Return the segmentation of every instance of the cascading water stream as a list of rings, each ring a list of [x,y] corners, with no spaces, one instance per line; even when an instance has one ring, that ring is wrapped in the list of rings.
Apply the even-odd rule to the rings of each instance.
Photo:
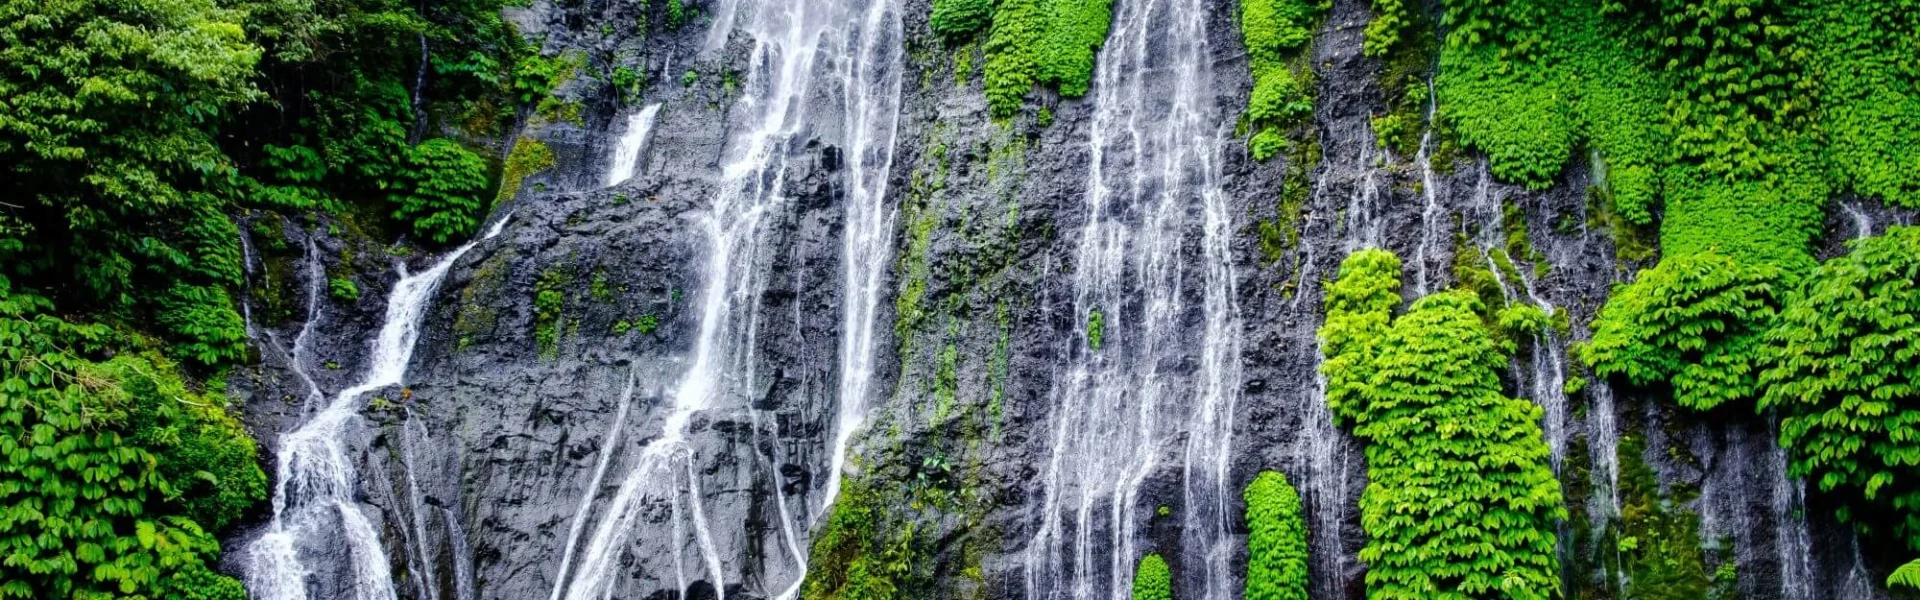
[[[884,277],[890,264],[895,217],[888,195],[899,121],[904,48],[899,0],[872,0],[861,17],[863,34],[848,41],[849,53],[840,70],[848,138],[846,157],[848,172],[845,200],[842,318],[837,416],[821,512],[837,498],[849,442],[863,421],[870,404],[877,367],[878,314],[885,291]]]
[[[717,596],[725,600],[727,566],[745,557],[721,556],[708,525],[688,428],[695,414],[708,410],[746,407],[756,385],[758,309],[767,257],[764,225],[790,206],[785,186],[795,137],[809,134],[809,105],[817,88],[831,85],[814,77],[824,65],[838,66],[848,124],[847,281],[840,414],[836,420],[829,489],[835,489],[846,444],[864,412],[871,380],[874,318],[892,223],[884,204],[897,122],[900,65],[903,45],[897,0],[856,3],[814,0],[792,2],[733,0],[718,6],[707,46],[715,49],[739,29],[755,40],[743,95],[731,112],[737,134],[727,143],[719,192],[697,222],[708,243],[698,329],[692,357],[673,392],[660,434],[640,448],[614,496],[597,513],[598,521],[576,561],[571,543],[563,555],[554,598],[598,600],[615,594],[621,555],[631,551],[631,535],[645,503],[663,501],[671,507],[674,539],[667,543],[680,593],[689,589],[681,543],[689,541]],[[784,544],[793,582],[803,578],[805,560],[797,543]],[[590,488],[582,505],[591,503],[597,490]]]
[[[404,270],[389,299],[385,320],[372,345],[366,372],[360,383],[337,394],[332,402],[300,427],[282,436],[276,471],[279,478],[272,497],[273,516],[264,533],[250,545],[245,581],[253,597],[265,600],[305,600],[307,568],[301,559],[301,547],[342,534],[352,563],[351,590],[358,600],[393,600],[396,596],[389,564],[375,528],[355,503],[356,474],[346,446],[347,424],[357,415],[358,401],[363,394],[403,382],[429,299],[455,262],[482,241],[499,235],[510,215],[492,226],[485,235],[456,249],[419,274],[407,275]]]
[[[629,117],[611,159],[606,179],[606,186],[612,186],[625,182],[637,174],[639,159],[649,141],[662,104],[654,102]]]
[[[421,576],[409,578],[415,583],[421,600],[439,600],[437,581],[433,571],[434,562],[428,554],[428,540],[424,498],[419,486],[419,478],[416,470],[417,456],[416,447],[422,438],[429,437],[409,405],[403,408],[402,430],[400,438],[402,465],[407,481],[407,499],[411,516],[410,547],[411,552],[408,558],[411,570]]]
[[[1135,547],[1138,489],[1181,428],[1174,419],[1184,419],[1183,506],[1179,507],[1187,533],[1178,556],[1193,586],[1211,599],[1231,598],[1233,541],[1226,467],[1239,384],[1240,326],[1230,248],[1231,218],[1220,180],[1220,152],[1225,142],[1210,86],[1209,4],[1199,0],[1157,0],[1116,4],[1112,31],[1097,61],[1089,145],[1091,161],[1073,280],[1075,319],[1102,321],[1100,337],[1082,328],[1054,384],[1050,457],[1042,477],[1041,523],[1025,549],[1025,591],[1027,598],[1127,598],[1139,552]],[[1203,332],[1186,331],[1185,261],[1197,253],[1201,266]],[[1190,339],[1200,338],[1198,381],[1177,366],[1192,356]],[[1196,237],[1200,248],[1184,246]]]
[[[1450,241],[1444,234],[1445,211],[1440,202],[1439,182],[1435,176],[1431,162],[1433,138],[1433,128],[1429,126],[1422,136],[1415,160],[1419,171],[1423,200],[1421,240],[1416,250],[1415,262],[1416,274],[1414,297],[1423,297],[1431,291],[1430,263],[1441,254],[1440,246]],[[1437,106],[1437,94],[1431,81],[1428,81],[1426,123],[1433,123]]]

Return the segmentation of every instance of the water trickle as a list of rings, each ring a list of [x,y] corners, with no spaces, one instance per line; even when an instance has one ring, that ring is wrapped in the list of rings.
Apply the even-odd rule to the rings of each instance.
[[[573,519],[563,551],[560,573],[568,573],[576,544],[586,525],[592,504],[600,488],[615,451],[629,411],[638,376],[631,372],[619,402],[615,419],[606,434],[594,472],[573,515]],[[565,579],[557,581],[550,598],[558,600],[564,589]]]
[[[645,504],[670,504],[674,538],[664,545],[674,564],[680,593],[688,587],[682,548],[696,548],[706,580],[723,600],[726,593],[726,568],[739,557],[721,556],[705,511],[695,468],[698,448],[686,438],[694,415],[713,409],[743,409],[756,386],[758,307],[768,260],[763,226],[789,207],[786,185],[796,136],[809,135],[811,91],[830,82],[815,81],[816,72],[836,67],[850,126],[845,150],[850,170],[847,204],[849,264],[847,309],[849,343],[844,345],[841,413],[837,418],[830,479],[838,476],[846,440],[857,427],[869,394],[873,325],[881,269],[892,231],[883,200],[898,110],[901,17],[896,0],[866,2],[732,0],[718,5],[707,46],[715,49],[739,29],[754,39],[743,95],[730,112],[736,134],[727,142],[719,191],[697,221],[707,243],[697,335],[690,361],[672,395],[660,435],[642,446],[613,498],[599,509],[597,525],[575,564],[564,564],[558,576],[566,600],[596,600],[614,594],[620,556],[633,550],[629,538]],[[767,581],[804,577],[802,561],[797,559],[791,572],[769,574]]]
[[[473,569],[473,558],[468,537],[459,515],[450,508],[444,506],[440,508],[450,540],[452,560],[454,568],[456,589],[456,600],[476,600]]]
[[[428,549],[428,534],[426,504],[419,485],[416,446],[429,435],[409,406],[403,408],[404,417],[401,434],[402,465],[407,481],[408,501],[412,527],[407,545],[411,551],[408,559],[413,572],[420,576],[411,578],[419,593],[418,598],[426,600],[439,600],[438,580],[434,575],[434,563]]]
[[[1043,473],[1040,522],[1024,553],[1027,598],[1127,598],[1131,585],[1140,521],[1137,504],[1141,485],[1182,429],[1187,435],[1181,459],[1183,539],[1178,555],[1186,573],[1182,587],[1208,599],[1229,599],[1237,575],[1230,568],[1234,545],[1227,463],[1240,380],[1240,322],[1230,248],[1231,216],[1221,184],[1220,153],[1225,144],[1210,82],[1209,4],[1200,0],[1159,0],[1116,4],[1112,30],[1096,62],[1088,180],[1073,279],[1075,320],[1099,312],[1106,324],[1100,349],[1080,327],[1053,386],[1051,455]],[[1202,285],[1201,332],[1188,331],[1186,284]],[[1197,374],[1178,365],[1191,360],[1195,338],[1199,341]],[[1188,274],[1185,263],[1197,253],[1202,271]]]
[[[264,533],[250,545],[244,581],[254,597],[264,600],[305,600],[308,596],[305,579],[308,571],[300,557],[302,544],[324,543],[334,535],[343,536],[351,562],[353,594],[360,600],[393,600],[396,596],[388,561],[375,529],[355,503],[356,470],[348,454],[346,425],[357,415],[358,401],[364,394],[402,382],[419,334],[420,322],[431,296],[456,261],[480,242],[498,235],[508,219],[504,217],[482,237],[458,248],[419,274],[402,274],[389,299],[385,320],[372,344],[367,369],[360,383],[336,395],[331,403],[297,429],[282,436],[276,469],[279,478],[272,497],[273,516]]]
[[[1443,246],[1451,240],[1445,235],[1446,213],[1440,202],[1441,192],[1431,164],[1431,153],[1433,149],[1433,129],[1430,125],[1423,134],[1415,159],[1420,175],[1423,200],[1421,240],[1415,255],[1416,277],[1414,297],[1423,297],[1431,291],[1430,265],[1443,254]],[[1429,100],[1426,109],[1426,123],[1433,124],[1437,104],[1436,93],[1430,80],[1427,95]]]
[[[1844,202],[1841,205],[1848,214],[1854,226],[1853,239],[1860,239],[1872,236],[1874,232],[1874,222],[1872,216],[1868,214],[1858,201]]]
[[[239,229],[239,240],[243,253],[243,283],[240,300],[244,329],[249,340],[257,343],[258,333],[253,317],[251,292],[256,274],[257,255],[243,223]]]
[[[1776,530],[1776,549],[1781,568],[1782,600],[1812,600],[1814,595],[1812,538],[1805,510],[1805,482],[1788,478],[1789,460],[1786,450],[1775,443],[1770,443],[1766,470],[1772,480],[1771,508]],[[1771,439],[1777,440],[1779,429],[1777,415],[1769,414],[1768,431]]]
[[[628,118],[623,132],[612,156],[606,179],[606,186],[613,186],[624,182],[637,174],[640,157],[649,141],[662,104],[655,103],[645,107]]]

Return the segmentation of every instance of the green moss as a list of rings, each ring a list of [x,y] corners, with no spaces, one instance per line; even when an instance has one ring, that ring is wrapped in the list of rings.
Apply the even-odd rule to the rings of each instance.
[[[1104,313],[1098,308],[1094,308],[1087,317],[1085,334],[1090,348],[1097,350],[1101,349],[1103,343],[1105,324]]]
[[[1656,474],[1644,459],[1645,443],[1638,437],[1622,436],[1618,448],[1622,532],[1616,544],[1629,578],[1627,586],[1628,597],[1656,600],[1694,600],[1707,598],[1711,583],[1699,529],[1699,516],[1680,505],[1692,499],[1683,495],[1671,498],[1661,490]]]
[[[1318,138],[1311,135],[1306,143],[1293,146],[1297,150],[1290,156],[1281,184],[1281,194],[1272,220],[1264,220],[1257,223],[1261,254],[1268,263],[1278,263],[1284,257],[1298,248],[1301,234],[1300,222],[1313,186],[1311,175],[1321,159]]]
[[[515,198],[525,178],[555,165],[555,156],[550,148],[542,142],[534,138],[523,136],[518,139],[509,155],[503,168],[499,190],[495,200],[496,207]]]
[[[534,306],[534,335],[539,356],[544,359],[557,357],[563,324],[562,313],[566,296],[565,288],[572,282],[572,275],[561,268],[550,268],[540,274],[535,287]]]

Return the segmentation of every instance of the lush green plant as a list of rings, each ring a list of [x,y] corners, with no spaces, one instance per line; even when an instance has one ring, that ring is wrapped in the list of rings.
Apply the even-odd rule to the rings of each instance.
[[[683,0],[668,0],[667,7],[667,21],[670,29],[677,30],[684,26],[690,16],[683,4]]]
[[[1254,132],[1248,148],[1256,160],[1267,160],[1285,148],[1285,140],[1278,130],[1292,127],[1311,116],[1313,108],[1312,93],[1288,63],[1311,41],[1315,26],[1321,16],[1331,5],[1327,0],[1247,0],[1241,4],[1241,23],[1243,38],[1249,52],[1249,66],[1254,82],[1248,109],[1249,126]]]
[[[1111,23],[1111,0],[999,0],[994,7],[985,48],[987,58],[985,66],[986,92],[992,114],[1002,119],[1018,114],[1026,96],[1036,84],[1055,84],[1063,96],[1078,97],[1088,93],[1091,82],[1095,52],[1103,43]],[[951,26],[959,27],[960,20],[948,21]]]
[[[929,23],[934,32],[954,39],[966,38],[985,28],[992,18],[993,0],[934,0]]]
[[[1808,478],[1823,492],[1836,494],[1843,503],[1842,515],[1874,529],[1886,529],[1920,550],[1920,419],[1920,378],[1920,264],[1920,228],[1893,227],[1884,235],[1854,242],[1850,253],[1827,262],[1812,273],[1803,287],[1788,296],[1775,328],[1767,332],[1759,353],[1760,408],[1780,410],[1780,444],[1792,452],[1791,475]]]
[[[1399,43],[1402,35],[1412,18],[1405,0],[1370,0],[1374,19],[1369,22],[1364,31],[1363,52],[1366,56],[1379,58],[1386,55],[1390,49]]]
[[[1265,471],[1260,473],[1244,492],[1247,513],[1249,561],[1245,595],[1246,600],[1306,600],[1308,596],[1308,551],[1306,526],[1301,513],[1302,505],[1300,496],[1284,475],[1275,471]]]
[[[452,140],[434,139],[421,143],[410,150],[401,178],[406,183],[390,197],[395,206],[392,217],[412,222],[412,230],[416,235],[443,244],[472,235],[482,219],[482,199],[488,188],[487,165],[483,158]]]
[[[350,277],[335,277],[328,280],[328,288],[330,296],[337,300],[344,302],[356,302],[360,297],[360,289]]]
[[[646,76],[644,72],[639,72],[627,66],[616,67],[611,73],[609,83],[623,103],[635,103],[640,99],[642,91],[646,84]]]
[[[1581,357],[1601,376],[1620,376],[1637,385],[1671,384],[1677,402],[1696,409],[1710,409],[1731,400],[1756,397],[1756,354],[1763,335],[1780,307],[1777,289],[1784,283],[1778,270],[1767,267],[1746,267],[1721,254],[1705,252],[1668,258],[1653,269],[1642,271],[1635,283],[1618,289],[1594,322],[1593,340],[1580,350]]]
[[[1095,350],[1099,350],[1102,346],[1104,337],[1105,322],[1104,313],[1096,307],[1089,314],[1086,324],[1086,335],[1090,347]]]
[[[1168,566],[1162,557],[1157,554],[1148,554],[1139,561],[1132,588],[1131,600],[1171,600],[1173,596],[1171,577]]]
[[[814,541],[809,554],[809,568],[802,589],[804,600],[884,600],[909,597],[903,590],[916,560],[914,548],[915,525],[890,512],[905,498],[895,498],[858,478],[847,478],[822,531]]]
[[[0,339],[10,340],[0,350],[0,446],[0,540],[0,598],[66,598],[149,597],[237,600],[246,598],[239,582],[211,571],[220,546],[195,518],[213,527],[224,526],[265,495],[265,477],[256,464],[253,443],[225,411],[223,398],[188,393],[173,366],[155,352],[125,352],[102,364],[81,357],[117,346],[113,333],[105,326],[72,324],[44,314],[53,304],[36,296],[13,292],[4,276],[0,279]]]
[[[1370,481],[1361,499],[1361,521],[1370,539],[1359,555],[1367,564],[1368,596],[1374,599],[1454,598],[1552,598],[1560,595],[1555,523],[1566,516],[1561,489],[1549,466],[1550,454],[1539,425],[1542,413],[1538,405],[1504,396],[1498,374],[1506,368],[1511,345],[1498,339],[1482,320],[1479,298],[1463,289],[1422,297],[1403,317],[1392,318],[1401,273],[1399,260],[1383,250],[1363,250],[1343,260],[1338,278],[1326,291],[1327,319],[1320,331],[1329,404],[1338,419],[1351,423],[1354,435],[1365,441]]]

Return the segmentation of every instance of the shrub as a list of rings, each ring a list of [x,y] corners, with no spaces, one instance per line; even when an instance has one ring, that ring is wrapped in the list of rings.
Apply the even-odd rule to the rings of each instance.
[[[483,217],[482,198],[489,184],[485,159],[452,140],[434,139],[421,143],[410,150],[402,172],[403,185],[391,198],[394,205],[393,218],[412,223],[414,235],[443,244],[471,236]]]
[[[1595,320],[1592,341],[1580,350],[1581,357],[1601,376],[1620,376],[1639,386],[1671,383],[1676,400],[1684,406],[1705,410],[1732,400],[1755,397],[1757,369],[1753,366],[1761,336],[1780,307],[1775,288],[1784,283],[1779,270],[1767,267],[1747,267],[1715,252],[1670,257],[1652,269],[1642,271],[1635,282],[1617,290]]]
[[[1781,411],[1780,444],[1792,452],[1791,475],[1808,478],[1823,492],[1837,494],[1847,508],[1841,513],[1863,523],[1891,523],[1894,535],[1920,551],[1920,429],[1920,319],[1920,228],[1894,227],[1884,235],[1855,242],[1850,254],[1830,260],[1811,274],[1806,285],[1790,295],[1759,351],[1761,408]]]
[[[1537,405],[1503,395],[1499,373],[1506,368],[1512,345],[1498,341],[1482,320],[1480,300],[1468,290],[1454,290],[1422,298],[1403,317],[1389,321],[1398,297],[1400,262],[1388,252],[1365,249],[1347,258],[1327,293],[1327,321],[1319,333],[1326,358],[1320,370],[1328,380],[1327,398],[1338,418],[1351,422],[1354,435],[1365,442],[1370,481],[1361,498],[1361,522],[1369,538],[1359,557],[1369,566],[1366,578],[1370,598],[1550,598],[1560,595],[1555,527],[1566,515],[1561,488],[1549,466],[1551,456],[1539,425],[1543,413]]]
[[[1284,475],[1274,471],[1264,471],[1245,490],[1244,496],[1247,506],[1248,543],[1249,561],[1245,596],[1246,600],[1306,600],[1308,596],[1308,543],[1300,496]]]
[[[1249,129],[1254,132],[1249,144],[1249,153],[1257,160],[1265,161],[1285,149],[1285,138],[1276,130],[1295,126],[1313,114],[1313,94],[1286,63],[1311,41],[1315,24],[1330,5],[1326,0],[1247,0],[1242,3],[1241,14],[1243,39],[1249,51],[1249,66],[1254,84],[1248,107]]]
[[[952,39],[961,39],[971,36],[987,26],[991,20],[994,0],[934,0],[929,23],[934,32]]]
[[[1131,600],[1172,600],[1172,592],[1170,571],[1164,559],[1157,554],[1148,554],[1139,561],[1132,588]]]
[[[328,280],[328,287],[331,297],[342,302],[356,302],[360,297],[360,291],[352,279],[347,277],[335,277]]]

